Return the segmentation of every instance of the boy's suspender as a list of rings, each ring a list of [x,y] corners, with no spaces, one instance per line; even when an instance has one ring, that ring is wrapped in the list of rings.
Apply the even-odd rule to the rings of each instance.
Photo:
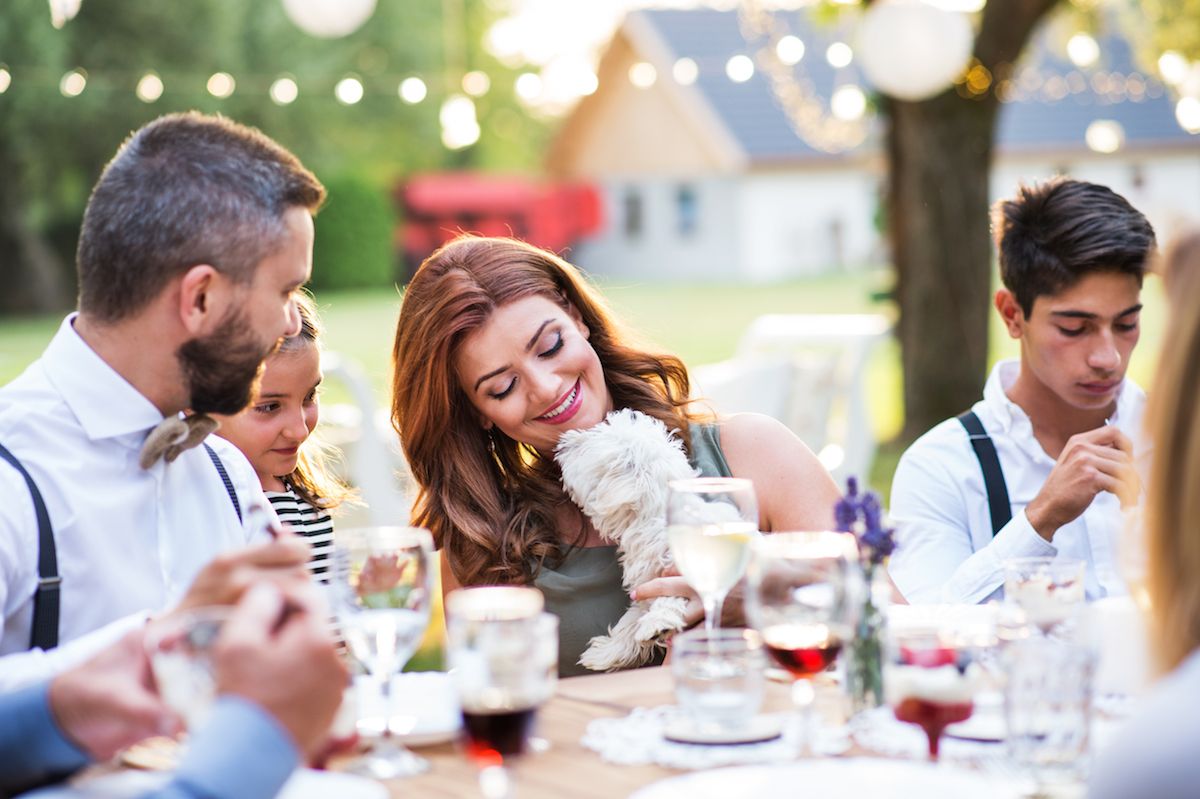
[[[969,410],[956,417],[965,429],[981,468],[988,500],[992,525],[993,537],[1012,519],[1011,506],[1001,465],[993,442],[986,432],[977,415]]]
[[[38,528],[38,585],[33,597],[33,615],[29,648],[48,650],[57,646],[59,626],[61,577],[58,573],[56,546],[50,519],[42,497],[36,483],[20,461],[4,446],[0,444],[0,457],[14,467],[24,478],[33,502]],[[240,522],[242,518],[242,512],[233,485],[223,464],[215,451],[205,442],[204,447],[216,468]]]

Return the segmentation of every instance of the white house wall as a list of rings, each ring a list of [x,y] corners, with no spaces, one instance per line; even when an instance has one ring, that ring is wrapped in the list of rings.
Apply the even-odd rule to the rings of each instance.
[[[879,201],[880,178],[859,166],[847,166],[840,169],[815,169],[752,173],[744,177],[738,214],[741,239],[739,277],[755,282],[767,282],[859,268],[882,259],[882,245],[874,225]]]
[[[600,181],[605,204],[605,223],[602,233],[579,244],[570,257],[573,262],[597,275],[660,282],[678,281],[717,282],[737,279],[740,232],[739,228],[738,195],[741,189],[738,177],[713,177],[690,179],[643,175],[628,179],[607,179]],[[680,190],[690,186],[695,198],[695,214],[690,233],[681,230]],[[627,230],[627,197],[632,191],[642,198],[641,232],[632,236]]]

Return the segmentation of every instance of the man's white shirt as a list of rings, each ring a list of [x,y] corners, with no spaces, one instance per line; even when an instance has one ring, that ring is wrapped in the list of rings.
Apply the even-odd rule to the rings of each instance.
[[[996,447],[1014,517],[994,536],[981,466],[958,419],[947,419],[917,440],[902,456],[893,479],[890,516],[897,529],[898,548],[889,563],[889,574],[908,602],[979,603],[1002,595],[1004,560],[1015,557],[1044,556],[1082,559],[1086,565],[1085,589],[1088,600],[1127,593],[1117,562],[1126,519],[1116,495],[1101,491],[1082,515],[1058,530],[1051,543],[1040,537],[1027,520],[1024,509],[1041,489],[1056,463],[1035,439],[1029,416],[1005,394],[1019,375],[1019,360],[998,362],[989,377],[982,400],[972,407]],[[1116,413],[1108,420],[1133,441],[1135,457],[1144,485],[1151,448],[1141,429],[1146,394],[1126,377],[1118,395]]]
[[[146,619],[148,614],[170,607],[181,598],[200,569],[221,552],[251,544],[256,534],[240,523],[219,473],[202,446],[186,451],[173,462],[142,470],[137,462],[143,441],[164,415],[108,365],[74,332],[72,315],[67,317],[41,358],[0,391],[0,442],[16,455],[37,483],[53,526],[62,585],[58,648],[49,651],[29,650],[33,595],[37,582],[38,531],[32,501],[24,479],[8,464],[0,461],[0,651],[0,693],[45,678],[87,657]],[[244,512],[251,500],[262,501],[261,484],[244,456],[227,442],[212,435],[206,441],[221,458]]]

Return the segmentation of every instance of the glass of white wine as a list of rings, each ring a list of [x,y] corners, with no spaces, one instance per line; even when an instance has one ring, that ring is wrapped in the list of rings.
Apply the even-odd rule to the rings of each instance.
[[[752,543],[758,536],[758,508],[752,481],[738,478],[696,478],[668,483],[667,528],[671,554],[681,575],[700,596],[704,606],[706,630],[711,633],[719,627],[724,598],[744,574],[750,556]]]
[[[429,769],[429,762],[399,744],[391,735],[391,681],[415,652],[429,623],[433,588],[432,569],[436,563],[431,534],[422,528],[395,526],[335,530],[333,568],[330,577],[331,602],[342,634],[353,654],[380,683],[385,707],[383,733],[373,750],[348,767],[350,771],[378,779],[391,779],[419,774]]]

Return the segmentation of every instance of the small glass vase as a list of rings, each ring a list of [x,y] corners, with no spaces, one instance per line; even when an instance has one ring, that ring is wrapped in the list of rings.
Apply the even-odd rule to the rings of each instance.
[[[845,661],[846,675],[846,688],[852,716],[884,705],[883,668],[884,643],[886,639],[887,611],[890,600],[891,589],[885,568],[881,565],[866,565],[864,569],[865,592],[859,618],[854,628],[854,634],[850,641]]]

